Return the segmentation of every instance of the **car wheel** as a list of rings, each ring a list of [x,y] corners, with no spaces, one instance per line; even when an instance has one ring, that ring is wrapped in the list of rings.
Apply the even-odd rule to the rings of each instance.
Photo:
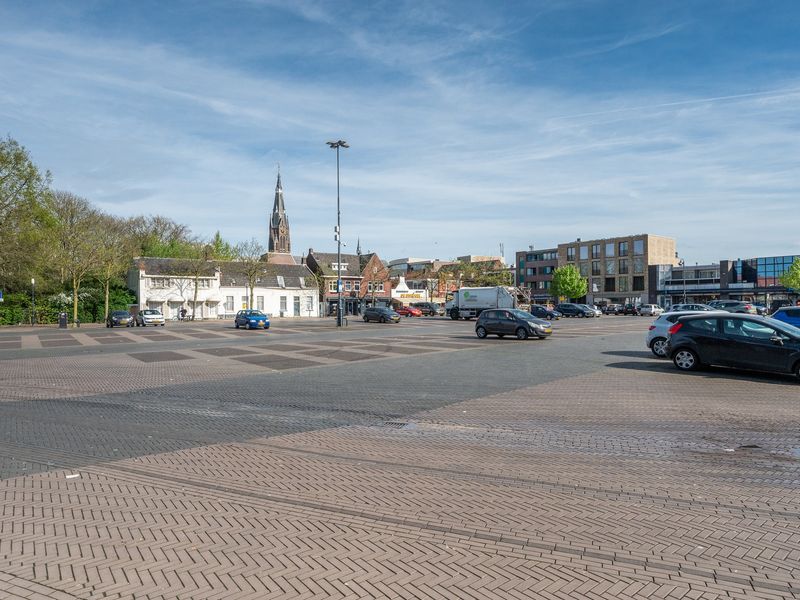
[[[363,319],[364,322],[368,322],[369,320],[367,316],[364,316]]]
[[[381,317],[379,321],[381,323],[386,323],[386,321],[385,317]]]
[[[459,318],[459,310],[455,308],[453,310],[452,308],[450,315],[452,320],[458,320]]]
[[[579,313],[577,316],[580,318],[585,318],[585,314],[583,313]]]
[[[478,338],[482,339],[486,338],[487,334],[487,332],[485,328],[481,326],[478,326],[475,331]]]
[[[516,335],[517,339],[522,340],[526,340],[528,337],[528,332],[523,328],[521,327],[516,330]]]
[[[162,323],[161,326],[164,327],[165,325],[166,324]]]
[[[695,352],[689,349],[681,349],[673,354],[673,362],[678,369],[686,371],[696,370],[700,364],[699,358]]]
[[[651,350],[655,356],[662,358],[666,356],[668,348],[668,340],[662,337],[657,337],[652,341],[651,346]]]
[[[796,378],[800,381],[800,361],[798,361],[798,363],[794,365],[794,369],[793,371]]]

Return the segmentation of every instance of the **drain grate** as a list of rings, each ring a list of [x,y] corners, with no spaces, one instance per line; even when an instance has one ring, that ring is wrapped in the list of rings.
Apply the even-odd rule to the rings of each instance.
[[[388,421],[383,423],[383,427],[385,427],[399,429],[407,426],[409,424],[406,422]]]

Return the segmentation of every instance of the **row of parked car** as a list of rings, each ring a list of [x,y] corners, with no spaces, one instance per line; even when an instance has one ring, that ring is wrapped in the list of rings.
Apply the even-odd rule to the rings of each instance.
[[[778,308],[771,316],[766,317],[746,312],[735,312],[728,310],[689,310],[669,312],[662,315],[650,326],[645,343],[657,357],[670,357],[677,368],[683,370],[695,370],[704,365],[713,365],[782,373],[793,373],[800,379],[800,306]]]
[[[106,320],[106,327],[110,328],[114,327],[155,326],[159,325],[163,327],[165,324],[165,319],[163,315],[160,311],[152,309],[139,310],[134,316],[129,311],[123,310],[112,311],[108,316]]]

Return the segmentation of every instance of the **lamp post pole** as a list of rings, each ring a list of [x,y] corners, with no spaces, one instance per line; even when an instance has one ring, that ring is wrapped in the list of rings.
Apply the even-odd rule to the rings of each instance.
[[[32,278],[31,281],[32,290],[31,291],[32,302],[31,321],[31,325],[34,326],[36,321],[35,316],[35,278]]]
[[[682,269],[683,289],[683,302],[685,305],[687,301],[686,282],[686,278],[685,263],[684,259],[679,259],[679,265]]]
[[[337,290],[338,294],[337,305],[337,327],[341,327],[343,323],[342,310],[342,291],[341,268],[341,251],[340,194],[339,159],[339,148],[349,148],[347,141],[339,140],[335,142],[327,142],[330,148],[336,149],[337,183],[337,221],[336,230],[337,252]]]

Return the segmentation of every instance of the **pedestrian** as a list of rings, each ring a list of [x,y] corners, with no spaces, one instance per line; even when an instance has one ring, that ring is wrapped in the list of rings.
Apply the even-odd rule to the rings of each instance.
[[[796,301],[795,305],[799,307],[800,307],[800,299],[799,297]]]
[[[180,318],[181,320],[185,320],[185,319],[187,312],[186,308],[184,307],[182,307],[180,311]]]

